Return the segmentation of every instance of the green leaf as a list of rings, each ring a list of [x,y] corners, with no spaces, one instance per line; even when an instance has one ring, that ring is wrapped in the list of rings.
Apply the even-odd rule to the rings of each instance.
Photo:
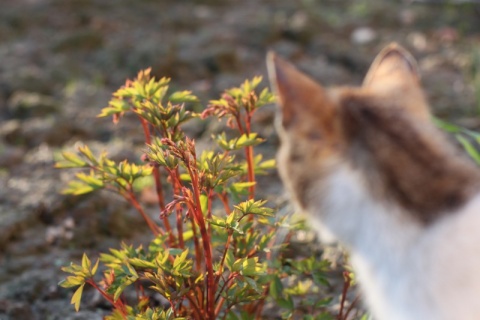
[[[217,226],[223,228],[227,227],[226,226],[226,224],[225,219],[220,218],[213,216],[212,219],[210,219],[206,220],[212,225]]]
[[[226,320],[240,320],[242,319],[238,317],[234,311],[229,311],[229,313],[227,315]]]
[[[450,133],[460,133],[462,130],[462,128],[460,127],[445,121],[435,117],[432,120],[437,127],[441,128],[441,129]]]
[[[323,308],[329,306],[333,299],[334,298],[328,297],[327,298],[321,299],[315,302],[314,306],[317,308]]]
[[[183,253],[175,258],[173,266],[174,268],[177,267],[185,261],[188,255],[189,250],[187,248]]]
[[[88,175],[82,172],[76,174],[77,179],[78,179],[95,189],[98,189],[103,187],[104,185],[103,181],[99,178],[95,176],[93,172],[91,172]]]
[[[206,194],[201,194],[200,197],[200,201],[201,209],[204,214],[207,212],[208,208],[208,196],[204,195]]]
[[[247,276],[252,275],[256,275],[256,266],[258,259],[258,257],[254,257],[256,258],[251,258],[244,261],[243,260],[242,269],[242,274]]]
[[[61,270],[67,273],[71,273],[77,275],[85,275],[83,271],[83,268],[79,265],[72,263],[68,266],[61,267]]]
[[[480,155],[479,153],[471,143],[467,139],[462,136],[458,134],[456,136],[457,139],[462,145],[471,158],[478,164],[476,165],[480,165]]]
[[[152,269],[156,267],[154,263],[146,260],[144,260],[137,258],[132,258],[128,260],[129,263],[134,266],[140,268],[152,268]]]
[[[139,278],[137,277],[126,277],[120,285],[119,285],[114,294],[114,301],[117,301],[120,296],[125,289],[127,287],[133,283]]]
[[[125,289],[130,283],[129,284],[126,280],[125,282],[121,283],[119,287],[116,290],[113,298],[115,302],[116,302],[122,293]]]
[[[91,262],[90,260],[85,253],[84,253],[82,257],[82,267],[85,271],[86,270],[90,271],[91,266]]]
[[[466,129],[464,129],[463,132],[467,135],[475,139],[476,143],[479,144],[480,144],[480,133]]]
[[[231,270],[235,272],[237,272],[241,271],[242,266],[244,262],[247,259],[243,258],[240,258],[236,260],[233,264]]]
[[[130,110],[131,106],[128,102],[122,99],[121,99],[114,98],[109,101],[109,106],[106,107],[101,110],[101,113],[96,117],[105,117],[124,112]]]
[[[190,182],[191,180],[191,176],[187,173],[182,173],[181,175],[180,173],[180,178],[182,181],[186,181]]]
[[[99,263],[99,259],[98,258],[94,266],[91,271],[91,276],[93,277],[95,275],[98,268]]]
[[[260,163],[258,166],[259,167],[262,169],[272,169],[276,168],[276,161],[275,159],[271,159]]]
[[[169,254],[173,256],[177,256],[182,254],[185,251],[180,248],[170,248],[168,251]]]
[[[329,313],[325,312],[324,312],[319,315],[315,317],[315,320],[334,320],[335,318],[334,316]],[[367,320],[362,317],[362,319],[360,320]]]
[[[256,185],[256,182],[254,181],[252,182],[241,182],[233,183],[231,187],[234,192],[239,192],[243,190],[247,189],[252,186]]]
[[[61,281],[60,281],[58,285],[65,288],[73,287],[81,285],[85,283],[85,278],[82,276],[70,276],[65,279]]]
[[[221,133],[221,134],[214,137],[214,139],[220,147],[224,150],[229,151],[238,150],[248,146],[256,146],[265,140],[261,138],[258,138],[256,133],[250,133],[250,135],[244,134],[237,138],[232,139],[228,141],[225,133]]]
[[[292,296],[286,296],[288,297],[284,299],[280,299],[276,301],[279,306],[286,309],[291,310],[295,309],[294,308],[294,303],[292,298],[290,297]]]
[[[234,223],[236,216],[233,211],[232,213],[230,213],[227,217],[225,221],[225,225],[226,224],[231,226]]]
[[[75,309],[78,313],[79,310],[81,299],[83,291],[84,285],[86,284],[82,284],[75,292],[71,300],[71,304],[74,304],[75,308]]]
[[[133,181],[133,189],[137,192],[139,192],[148,187],[154,186],[154,179],[152,175],[148,175],[148,176],[139,177]]]
[[[84,167],[88,164],[87,163],[78,157],[75,153],[71,152],[62,152],[62,156],[67,161],[61,161],[56,163],[55,166],[57,168],[75,168]]]
[[[93,164],[98,165],[98,161],[96,159],[90,149],[87,145],[83,145],[85,146],[79,146],[78,148],[79,152],[83,154],[86,158],[92,162]]]
[[[183,235],[184,241],[188,241],[192,239],[193,239],[193,234],[194,236],[193,230],[188,230],[184,232],[183,231]]]
[[[105,263],[108,264],[113,263],[119,260],[118,258],[113,255],[102,253],[100,255],[100,260]]]
[[[81,195],[84,194],[91,192],[95,190],[95,188],[89,185],[79,181],[70,181],[67,188],[62,191],[63,194]]]
[[[283,292],[284,288],[282,283],[280,279],[276,274],[273,278],[273,280],[270,285],[270,289],[269,291],[270,295],[276,300],[279,299],[283,297]]]
[[[233,271],[233,265],[235,261],[234,255],[233,254],[231,250],[228,250],[225,259],[225,264],[228,269]]]
[[[252,198],[251,200],[245,201],[233,207],[244,215],[249,214],[251,214],[263,216],[272,217],[274,216],[273,211],[274,213],[273,209],[264,207],[262,206],[267,202],[265,201],[260,200],[255,202]]]
[[[133,278],[138,278],[138,275],[136,271],[130,263],[126,262],[124,262],[124,268],[125,266],[128,270],[128,272],[124,272],[127,274],[133,276]]]
[[[196,96],[192,95],[192,92],[190,91],[178,91],[180,92],[176,92],[172,93],[168,99],[170,102],[175,104],[179,103],[198,102],[199,100]]]
[[[250,133],[249,135],[245,134],[244,134],[238,138],[238,140],[236,142],[236,149],[242,148],[248,146],[255,146],[263,142],[264,140],[265,139],[257,138],[257,133]]]

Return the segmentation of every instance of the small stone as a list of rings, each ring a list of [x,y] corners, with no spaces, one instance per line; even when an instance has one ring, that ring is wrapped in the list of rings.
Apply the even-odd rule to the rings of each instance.
[[[362,45],[367,44],[373,41],[377,38],[377,34],[372,28],[366,27],[361,27],[354,30],[351,35],[351,40],[353,43]]]
[[[299,31],[303,31],[308,25],[308,14],[303,11],[298,11],[290,18],[289,22],[289,26],[294,30]]]
[[[427,49],[428,45],[426,36],[422,33],[418,32],[412,32],[407,36],[407,40],[416,50],[420,51],[424,51]]]
[[[63,222],[63,226],[67,229],[73,229],[75,226],[75,222],[73,218],[71,217],[66,218]]]
[[[48,227],[46,230],[45,239],[47,243],[51,244],[55,242],[63,233],[63,228],[55,226],[51,226],[53,227]]]
[[[72,240],[74,238],[74,234],[73,231],[65,231],[63,235],[63,238],[66,240]]]

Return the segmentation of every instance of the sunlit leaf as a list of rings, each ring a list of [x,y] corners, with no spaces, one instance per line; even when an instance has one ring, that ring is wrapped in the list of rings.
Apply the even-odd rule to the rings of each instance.
[[[457,139],[462,145],[471,158],[479,165],[480,165],[480,155],[479,153],[471,143],[467,139],[462,136],[458,134],[456,136]]]
[[[75,309],[78,313],[79,310],[81,299],[83,291],[84,285],[86,284],[82,284],[75,292],[71,300],[71,304],[74,304]]]

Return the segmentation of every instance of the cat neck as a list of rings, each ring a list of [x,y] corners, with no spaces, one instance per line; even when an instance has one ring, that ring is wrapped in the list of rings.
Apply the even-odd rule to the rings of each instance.
[[[454,292],[455,285],[464,282],[456,278],[448,279],[472,272],[467,264],[458,270],[458,265],[448,272],[443,269],[454,261],[460,261],[470,256],[475,257],[480,234],[470,231],[480,228],[480,194],[473,195],[456,213],[444,215],[432,224],[424,225],[397,205],[386,202],[380,203],[371,197],[360,174],[346,165],[339,165],[317,190],[323,190],[322,196],[314,198],[307,207],[314,227],[322,237],[329,234],[351,249],[353,265],[372,311],[380,319],[449,319],[449,312],[463,312],[460,306],[443,309],[442,302],[447,294],[442,285]],[[466,240],[463,234],[469,234],[473,239]],[[476,268],[480,263],[470,263]],[[413,307],[405,310],[406,305]],[[464,242],[473,243],[466,246]],[[480,284],[474,287],[480,289]]]
[[[336,168],[329,171],[333,173],[328,176],[321,186],[311,189],[323,190],[322,196],[314,195],[310,197],[311,201],[307,209],[313,219],[316,226],[320,233],[331,234],[335,239],[352,248],[355,253],[362,255],[370,255],[374,247],[381,254],[393,252],[401,253],[424,232],[424,227],[401,209],[397,205],[379,202],[372,198],[363,177],[358,171],[345,164],[336,164]]]
[[[469,289],[476,290],[480,287],[480,281],[470,276],[480,263],[477,253],[480,236],[476,231],[480,228],[480,196],[478,192],[467,200],[463,206],[453,213],[443,215],[435,221],[426,225],[415,219],[399,205],[387,202],[380,202],[375,198],[371,197],[361,174],[343,163],[319,187],[324,192],[321,197],[313,198],[306,209],[312,217],[311,221],[321,236],[327,232],[351,249],[352,262],[371,308],[379,319],[455,319],[457,314],[480,314],[470,310],[464,311],[462,302],[455,306],[444,304],[445,296],[451,301],[458,302],[453,295],[460,291]],[[455,261],[463,261],[468,258],[470,263],[455,263]],[[476,296],[475,292],[469,292],[465,297]],[[476,283],[471,285],[465,285],[465,281]],[[461,319],[473,319],[467,316]],[[321,219],[314,218],[321,214]],[[406,304],[413,308],[405,308]]]

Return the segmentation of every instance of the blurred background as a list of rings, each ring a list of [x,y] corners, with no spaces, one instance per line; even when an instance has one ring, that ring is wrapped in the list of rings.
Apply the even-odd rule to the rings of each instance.
[[[192,90],[202,99],[203,105],[218,97],[222,91],[256,75],[266,75],[265,55],[268,50],[274,50],[326,85],[345,84],[358,85],[376,54],[386,44],[395,41],[406,47],[418,59],[424,85],[435,114],[439,117],[472,129],[480,129],[480,99],[480,5],[472,1],[282,0],[0,0],[0,319],[101,319],[109,307],[94,290],[86,292],[81,311],[77,314],[69,303],[72,292],[56,287],[63,275],[59,268],[87,251],[94,256],[110,247],[118,247],[119,238],[128,242],[142,241],[144,222],[121,200],[112,202],[111,195],[69,197],[59,193],[74,173],[53,169],[53,163],[60,150],[72,148],[81,141],[98,150],[107,149],[113,158],[139,161],[142,147],[142,132],[137,122],[127,119],[115,127],[110,120],[95,117],[107,104],[112,92],[143,68],[152,67],[153,75],[172,77],[172,86],[177,89]],[[270,141],[261,148],[273,158],[277,141],[272,125],[274,106],[263,109],[257,116],[257,130]],[[200,144],[207,144],[215,124],[201,125],[197,123],[186,128]],[[283,190],[275,173],[263,180],[265,195],[281,194]]]

